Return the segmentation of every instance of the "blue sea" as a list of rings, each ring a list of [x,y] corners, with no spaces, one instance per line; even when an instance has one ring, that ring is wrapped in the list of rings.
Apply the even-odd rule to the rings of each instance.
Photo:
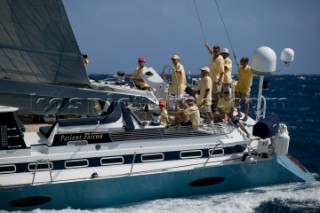
[[[303,212],[320,212],[320,182],[312,183],[297,183],[255,188],[216,195],[204,195],[185,198],[153,200],[114,208],[108,208],[89,210],[69,209],[59,210],[34,210],[33,213],[85,213],[126,212],[130,213],[145,212],[156,212],[154,213],[171,212],[183,213],[190,212],[239,212],[243,213],[248,212],[268,213],[273,212],[290,212],[294,213]],[[271,113],[279,115],[280,119],[288,126],[289,133],[291,138],[289,152],[294,157],[319,179],[320,167],[320,75],[278,75],[265,78],[268,82],[269,88],[263,91],[264,97],[268,100],[267,105],[267,114]],[[258,78],[256,78],[253,83],[251,97],[257,96]],[[252,102],[253,108],[256,104]]]

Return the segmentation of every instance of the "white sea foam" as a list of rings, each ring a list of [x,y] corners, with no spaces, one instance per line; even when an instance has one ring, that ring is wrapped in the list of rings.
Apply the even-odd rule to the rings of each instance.
[[[250,189],[234,193],[227,193],[219,195],[209,195],[185,198],[168,199],[164,199],[149,201],[117,208],[108,208],[89,210],[77,210],[68,208],[61,210],[35,210],[30,213],[118,213],[122,212],[131,213],[169,213],[173,212],[178,213],[199,212],[203,213],[210,212],[220,212],[224,213],[235,212],[246,212],[248,213],[253,212],[262,204],[266,202],[272,202],[276,200],[281,200],[284,205],[289,205],[293,208],[301,208],[301,207],[314,209],[316,208],[320,208],[320,182],[314,182],[312,183],[296,183]]]

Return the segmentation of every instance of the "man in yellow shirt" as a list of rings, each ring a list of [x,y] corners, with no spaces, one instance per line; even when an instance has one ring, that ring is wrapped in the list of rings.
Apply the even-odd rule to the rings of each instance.
[[[198,128],[200,124],[200,113],[198,108],[195,102],[195,99],[191,96],[187,98],[186,102],[188,106],[188,108],[186,110],[190,120],[192,124],[193,129],[198,129]]]
[[[224,72],[223,76],[222,85],[223,89],[221,90],[225,91],[226,89],[230,90],[232,82],[232,62],[230,58],[229,57],[229,52],[227,48],[223,48],[225,49],[222,49],[221,54],[224,59]]]
[[[192,125],[193,129],[197,130],[200,124],[200,113],[198,108],[195,102],[195,100],[193,96],[190,96],[185,99],[186,100],[181,100],[186,104],[185,107],[185,108],[178,109],[180,110],[176,112],[175,115],[173,122],[171,125],[171,126],[179,124],[182,126],[188,126]]]
[[[200,68],[201,72],[201,80],[197,87],[195,91],[198,91],[199,93],[198,97],[197,98],[197,104],[201,112],[207,114],[210,121],[213,121],[213,115],[211,110],[212,100],[212,81],[210,77],[209,78],[210,69],[207,67],[202,67],[204,68]]]
[[[145,59],[142,57],[141,56],[138,60],[139,67],[136,68],[133,74],[130,78],[131,79],[135,80],[135,84],[138,89],[143,90],[149,90],[150,88],[148,84],[143,80],[141,76],[141,72],[145,69]]]
[[[234,108],[234,102],[230,97],[229,89],[223,91],[223,98],[220,98],[218,103],[217,107],[219,114],[218,114],[215,116],[215,120],[218,122],[227,122],[228,119],[233,122],[233,124],[238,126],[243,131],[246,133],[247,137],[250,137],[250,135],[248,131],[242,122],[239,121],[239,119],[235,119],[233,116]]]
[[[219,100],[222,86],[222,80],[224,72],[224,60],[220,53],[220,47],[218,46],[214,46],[213,49],[210,48],[207,42],[206,45],[206,46],[210,54],[213,56],[212,61],[210,65],[210,76],[212,80],[212,94],[214,98],[214,105],[216,109],[217,104]]]
[[[144,90],[150,90],[150,86],[142,79],[141,75],[142,71],[144,71],[146,69],[145,64],[145,58],[141,57],[139,58],[138,59],[138,63],[139,65],[135,70],[133,74],[130,78],[130,79],[135,80],[135,85],[137,89]],[[147,111],[152,110],[152,106],[151,108],[147,103],[144,107],[144,110]]]
[[[83,63],[85,67],[88,66],[89,62],[88,57],[88,55],[84,54],[82,54]]]
[[[220,122],[222,120],[223,122],[227,121],[228,118],[233,118],[233,114],[234,104],[233,100],[231,100],[229,90],[225,90],[223,93],[223,98],[220,98],[218,103],[217,105],[217,109],[219,113],[217,117]]]
[[[171,76],[171,84],[170,88],[171,94],[173,94],[180,98],[182,97],[187,85],[186,77],[183,65],[180,62],[180,57],[177,55],[173,55],[171,58],[173,65],[173,70]]]
[[[243,121],[247,121],[248,117],[249,107],[249,101],[251,88],[252,84],[252,80],[255,75],[252,73],[251,68],[248,64],[249,60],[247,57],[242,57],[240,61],[240,64],[238,72],[238,79],[237,84],[235,88],[235,99],[236,97],[235,104],[238,112],[238,116],[241,117],[240,104],[240,100],[246,101],[245,102],[245,115],[243,119]]]

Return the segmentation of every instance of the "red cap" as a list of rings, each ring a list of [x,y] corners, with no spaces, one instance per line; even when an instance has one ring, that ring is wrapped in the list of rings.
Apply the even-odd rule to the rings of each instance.
[[[145,62],[145,58],[141,57],[138,59],[138,62]]]
[[[163,101],[159,101],[159,106],[165,106],[166,104],[166,102],[162,100]]]

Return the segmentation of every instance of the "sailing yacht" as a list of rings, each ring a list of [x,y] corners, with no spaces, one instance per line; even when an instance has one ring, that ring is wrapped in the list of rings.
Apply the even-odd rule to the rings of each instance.
[[[265,117],[262,110],[256,120],[249,118],[246,124],[249,135],[231,122],[211,124],[203,123],[196,129],[188,126],[164,126],[153,120],[143,120],[129,104],[134,102],[149,103],[157,103],[165,84],[153,69],[147,69],[143,75],[145,80],[156,88],[159,93],[148,92],[90,82],[85,72],[80,52],[61,0],[39,0],[25,1],[7,0],[1,2],[0,11],[2,15],[0,43],[1,54],[0,87],[1,99],[0,116],[0,209],[4,210],[61,209],[66,207],[87,209],[124,204],[159,198],[191,196],[197,194],[218,193],[252,187],[293,182],[308,182],[315,181],[314,177],[296,160],[288,154],[289,136],[285,125],[275,116]],[[83,118],[59,119],[50,126],[44,126],[33,132],[24,132],[22,126],[14,115],[19,108],[40,114],[85,114],[90,116]],[[275,70],[273,52],[270,48],[264,47],[257,49],[254,55],[254,71],[261,76],[272,74]],[[97,115],[94,104],[97,99],[111,102],[105,114]],[[283,61],[289,62],[293,59],[291,49],[284,51]],[[264,99],[260,93],[259,100]]]

